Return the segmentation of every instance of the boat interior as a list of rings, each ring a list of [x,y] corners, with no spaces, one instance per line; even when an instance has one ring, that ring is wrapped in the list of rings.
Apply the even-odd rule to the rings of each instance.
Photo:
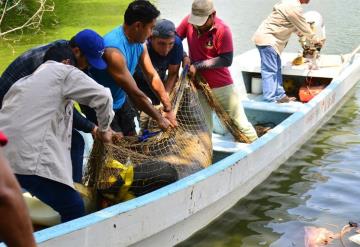
[[[296,102],[284,103],[267,102],[263,100],[262,92],[261,79],[260,58],[256,49],[254,49],[234,58],[233,66],[230,70],[235,80],[235,84],[243,99],[242,103],[249,120],[257,130],[262,135],[261,129],[269,130],[277,126],[294,113],[300,110],[306,104],[299,95],[304,91],[315,90],[319,93],[340,73],[344,61],[344,57],[339,55],[321,55],[316,61],[317,68],[311,68],[313,61],[305,60],[303,64],[299,65],[293,65],[292,61],[297,57],[297,53],[284,53],[282,56],[282,63],[283,85],[287,95],[298,98]],[[213,144],[215,162],[224,157],[225,153],[230,154],[245,148],[249,144],[241,143],[236,143],[228,131],[224,129],[218,118],[214,115]]]

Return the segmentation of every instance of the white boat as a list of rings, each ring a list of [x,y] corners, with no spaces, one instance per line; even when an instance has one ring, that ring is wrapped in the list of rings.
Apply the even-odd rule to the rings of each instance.
[[[197,231],[204,227],[227,210],[261,183],[307,141],[342,105],[351,94],[352,89],[360,79],[360,55],[354,53],[344,57],[337,55],[321,55],[319,63],[320,68],[309,73],[315,78],[323,78],[330,83],[325,89],[308,103],[283,104],[267,103],[261,100],[261,95],[248,94],[244,96],[244,107],[249,118],[253,123],[264,122],[272,122],[277,125],[252,144],[235,145],[232,141],[220,135],[214,135],[214,150],[225,152],[236,152],[215,163],[209,167],[151,193],[88,215],[78,219],[42,230],[35,233],[36,241],[41,246],[172,246],[188,238]],[[250,91],[252,77],[260,74],[260,62],[257,50],[251,50],[235,58],[233,65],[239,73],[236,79]],[[292,66],[288,63],[297,55],[285,52],[282,58],[283,64],[283,75],[296,81],[309,75],[308,65]]]

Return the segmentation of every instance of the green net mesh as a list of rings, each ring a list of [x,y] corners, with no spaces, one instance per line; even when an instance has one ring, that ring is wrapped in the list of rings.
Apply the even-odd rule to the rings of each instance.
[[[211,136],[208,130],[202,110],[197,97],[196,90],[188,80],[185,79],[177,83],[171,96],[172,104],[177,114],[178,127],[165,132],[161,132],[149,138],[144,141],[140,141],[138,137],[125,137],[114,144],[109,145],[105,145],[100,142],[95,141],[89,160],[85,177],[85,184],[98,190],[106,190],[113,186],[119,176],[119,169],[105,165],[114,161],[114,160],[126,166],[132,165],[133,169],[133,178],[129,189],[136,195],[141,195],[168,183],[176,178],[175,180],[182,178],[199,170],[210,165],[212,161],[212,149]],[[158,130],[154,121],[149,121],[148,130],[153,132]],[[126,180],[123,175],[122,180]]]

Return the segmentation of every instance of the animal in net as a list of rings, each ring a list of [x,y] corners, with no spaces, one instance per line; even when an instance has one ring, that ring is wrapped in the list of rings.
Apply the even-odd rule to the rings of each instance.
[[[181,80],[177,83],[170,97],[174,111],[176,112],[176,119],[178,123],[178,127],[161,132],[157,129],[156,121],[151,120],[148,125],[148,131],[151,133],[158,133],[144,140],[138,137],[125,137],[112,144],[104,144],[98,141],[95,141],[87,167],[87,171],[84,180],[86,185],[98,191],[104,191],[114,193],[118,193],[118,187],[124,187],[126,180],[124,173],[131,166],[131,172],[127,171],[132,178],[127,187],[126,191],[135,196],[139,196],[152,191],[202,169],[208,166],[212,163],[212,149],[211,136],[206,124],[203,112],[199,102],[195,88],[184,74]],[[120,173],[119,168],[109,165],[115,161],[123,165]],[[121,196],[117,198],[117,202],[124,199],[124,190]],[[118,174],[123,173],[122,177]],[[123,181],[118,183],[119,179]]]

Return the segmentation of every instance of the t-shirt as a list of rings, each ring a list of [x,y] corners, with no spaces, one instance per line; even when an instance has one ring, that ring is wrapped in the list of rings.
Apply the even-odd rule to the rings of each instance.
[[[119,50],[126,60],[127,67],[131,74],[134,74],[137,65],[141,55],[144,49],[143,44],[139,43],[130,43],[125,34],[122,26],[120,26],[111,31],[104,36],[105,48],[115,48]],[[106,87],[110,88],[113,98],[114,102],[113,109],[116,110],[121,108],[124,103],[126,98],[126,94],[122,88],[117,85],[115,81],[109,73],[105,70],[99,70],[91,67],[90,72],[91,77],[97,81],[100,84]]]
[[[175,42],[173,47],[170,51],[167,56],[161,56],[153,49],[150,40],[147,44],[147,46],[150,58],[154,67],[158,73],[162,81],[165,82],[166,78],[166,73],[168,69],[169,65],[180,65],[183,57],[183,48],[181,40],[177,35],[175,38]],[[154,105],[160,104],[160,101],[151,89],[142,71],[140,66],[138,65],[134,74],[134,78],[136,81],[138,86],[151,100]]]
[[[233,52],[233,45],[231,32],[228,26],[223,21],[216,17],[214,26],[208,31],[200,35],[194,26],[188,22],[189,15],[182,20],[181,24],[177,27],[176,31],[180,38],[187,38],[189,49],[189,56],[192,62],[192,63],[209,59],[219,56],[220,54]],[[221,68],[205,69],[199,70],[200,73],[207,82],[211,88],[217,88],[232,84],[233,82],[229,69],[226,66]]]

